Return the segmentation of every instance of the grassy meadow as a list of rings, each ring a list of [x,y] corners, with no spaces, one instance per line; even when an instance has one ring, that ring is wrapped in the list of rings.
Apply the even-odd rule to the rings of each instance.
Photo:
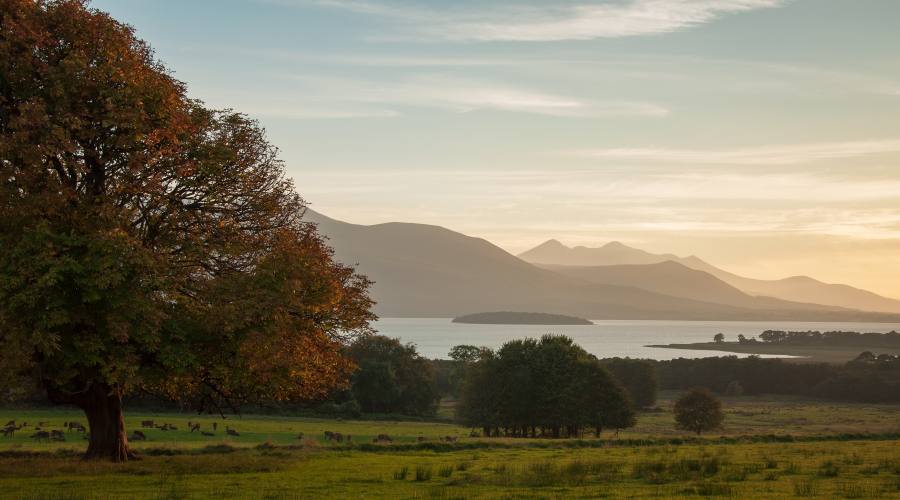
[[[441,422],[351,421],[247,415],[224,420],[187,414],[127,414],[128,430],[139,429],[142,419],[174,425],[178,430],[143,429],[148,441],[131,443],[143,459],[125,464],[81,461],[79,455],[87,443],[77,432],[68,433],[66,442],[37,443],[28,437],[35,425],[43,423],[43,429],[62,429],[63,421],[85,421],[77,412],[46,410],[0,410],[0,421],[28,421],[29,427],[9,438],[0,438],[0,497],[9,498],[570,498],[637,497],[900,498],[900,406],[826,403],[804,399],[739,397],[724,400],[727,415],[724,428],[699,440],[674,429],[670,409],[672,394],[664,394],[658,411],[641,413],[635,429],[577,440],[469,438],[470,429]],[[209,433],[215,420],[219,425],[214,437],[188,431],[187,421],[197,422]],[[352,436],[352,441],[338,444],[324,440],[325,430]],[[389,434],[392,444],[372,444],[377,434]],[[226,436],[225,425],[237,430],[240,436]],[[440,440],[446,436],[457,437],[455,444]]]

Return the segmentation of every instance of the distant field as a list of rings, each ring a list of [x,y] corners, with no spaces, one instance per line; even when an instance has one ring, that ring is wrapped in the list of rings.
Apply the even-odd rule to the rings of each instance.
[[[225,420],[186,414],[127,414],[127,425],[137,430],[142,419],[177,425],[178,431],[145,430],[149,441],[132,443],[144,458],[124,465],[81,461],[77,456],[86,444],[74,431],[65,443],[33,443],[25,432],[0,440],[0,497],[15,498],[502,498],[529,496],[560,498],[707,496],[753,497],[900,498],[900,440],[882,438],[900,432],[900,406],[837,404],[792,398],[726,398],[726,426],[703,443],[669,444],[662,441],[686,436],[672,427],[671,394],[663,394],[659,412],[640,414],[637,428],[620,433],[617,440],[609,433],[601,440],[526,440],[469,438],[469,429],[444,423],[353,421],[254,416]],[[0,410],[0,421],[46,422],[45,428],[58,428],[67,420],[84,420],[77,412]],[[795,442],[751,442],[736,435],[794,435]],[[215,419],[220,427],[213,438],[187,431],[187,421],[199,421],[207,432]],[[325,443],[323,433],[327,430],[353,436],[352,444]],[[880,434],[878,439],[836,440],[839,433]],[[394,445],[373,445],[371,439],[382,432],[394,438]],[[458,444],[439,443],[441,436],[458,436]],[[240,432],[239,437],[224,436],[224,424]],[[622,446],[627,439],[648,439],[648,443],[633,442]],[[727,445],[717,442],[719,436],[732,437]]]

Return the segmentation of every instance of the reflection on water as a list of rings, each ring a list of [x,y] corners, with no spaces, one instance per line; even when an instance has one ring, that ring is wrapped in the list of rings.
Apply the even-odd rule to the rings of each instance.
[[[379,333],[416,344],[421,355],[431,358],[445,358],[453,345],[470,344],[495,348],[510,340],[526,337],[538,337],[546,333],[563,334],[571,337],[587,351],[599,357],[624,357],[658,359],[693,358],[727,355],[743,356],[747,355],[709,351],[679,350],[644,347],[651,344],[710,342],[716,333],[723,333],[727,340],[736,340],[738,333],[750,338],[768,329],[796,331],[853,331],[886,333],[892,330],[900,331],[900,324],[809,322],[682,321],[604,320],[595,321],[593,326],[479,325],[452,323],[450,318],[382,318],[374,325]]]

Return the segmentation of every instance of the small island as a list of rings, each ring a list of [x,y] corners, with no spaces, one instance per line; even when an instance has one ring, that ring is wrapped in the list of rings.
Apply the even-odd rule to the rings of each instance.
[[[557,314],[525,312],[485,312],[481,313],[470,314],[457,317],[452,320],[453,323],[479,324],[535,325],[594,325],[591,321],[582,318]]]

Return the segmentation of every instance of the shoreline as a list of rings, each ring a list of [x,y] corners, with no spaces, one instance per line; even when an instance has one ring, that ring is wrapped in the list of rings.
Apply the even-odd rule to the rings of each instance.
[[[869,351],[879,354],[900,354],[900,349],[893,347],[843,346],[809,346],[756,343],[757,344],[740,344],[736,342],[702,342],[702,343],[650,345],[644,347],[671,349],[717,351],[725,353],[771,355],[790,356],[783,359],[795,362],[808,362],[845,363],[854,359],[862,352]]]

